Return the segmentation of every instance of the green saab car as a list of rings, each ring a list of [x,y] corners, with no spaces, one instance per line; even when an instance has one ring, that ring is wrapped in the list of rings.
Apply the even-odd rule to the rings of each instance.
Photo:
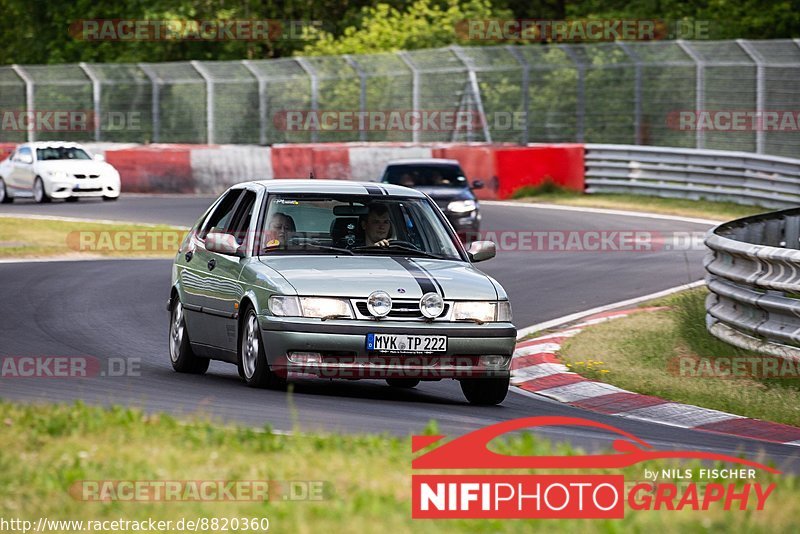
[[[347,379],[385,379],[391,386],[413,388],[422,380],[457,379],[470,403],[488,405],[501,403],[507,394],[516,334],[508,298],[501,285],[472,265],[495,256],[495,243],[476,241],[466,251],[441,209],[424,193],[396,185],[322,180],[274,180],[237,184],[219,197],[188,233],[174,261],[168,309],[171,313],[169,351],[175,371],[204,374],[211,358],[236,364],[243,381],[254,387],[283,387],[288,380],[306,376]]]

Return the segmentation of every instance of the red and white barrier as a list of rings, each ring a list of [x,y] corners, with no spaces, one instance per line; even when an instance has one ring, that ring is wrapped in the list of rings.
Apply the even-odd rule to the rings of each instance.
[[[160,193],[219,193],[235,183],[252,180],[306,178],[312,174],[319,179],[378,181],[388,161],[409,158],[445,158],[458,160],[470,181],[484,181],[485,187],[475,191],[480,199],[506,199],[521,187],[540,185],[549,180],[560,186],[580,191],[584,190],[584,146],[579,144],[561,144],[518,146],[509,144],[459,143],[414,144],[406,143],[344,143],[282,144],[266,147],[251,145],[197,145],[163,144],[137,145],[118,143],[86,143],[91,151],[105,155],[107,161],[118,169],[121,175],[123,192]],[[15,144],[1,143],[0,157],[14,149]]]

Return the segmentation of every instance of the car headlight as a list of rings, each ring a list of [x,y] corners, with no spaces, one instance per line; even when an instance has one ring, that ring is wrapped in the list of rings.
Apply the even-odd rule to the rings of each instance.
[[[473,211],[476,209],[476,202],[473,200],[459,200],[457,201],[453,201],[448,204],[447,209],[449,211],[457,213],[465,213]]]
[[[272,314],[278,316],[319,318],[332,317],[353,318],[353,313],[351,307],[348,301],[344,299],[308,297],[280,296],[272,296],[269,300],[269,309]]]
[[[54,180],[65,180],[69,178],[69,176],[67,172],[63,171],[51,171],[47,173],[49,177]]]
[[[479,301],[475,302],[458,302],[454,303],[452,319],[458,321],[495,322],[510,322],[512,319],[511,307],[509,301]]]

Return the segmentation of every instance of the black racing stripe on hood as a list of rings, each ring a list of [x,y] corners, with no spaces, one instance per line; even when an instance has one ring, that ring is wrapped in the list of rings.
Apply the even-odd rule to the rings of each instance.
[[[430,276],[419,266],[406,258],[398,257],[391,257],[412,275],[418,284],[423,294],[431,292],[437,292],[436,286]]]
[[[443,288],[439,282],[433,274],[424,267],[418,264],[412,260],[409,260],[410,262],[421,270],[431,279],[438,289],[438,292],[444,299],[445,295]]]

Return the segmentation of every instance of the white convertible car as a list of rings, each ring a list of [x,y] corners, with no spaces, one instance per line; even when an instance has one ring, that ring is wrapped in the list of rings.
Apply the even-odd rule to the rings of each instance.
[[[32,198],[39,203],[49,202],[53,199],[64,199],[72,202],[83,197],[100,197],[111,202],[120,196],[120,177],[118,172],[99,155],[93,157],[87,149],[77,143],[57,142],[35,142],[19,145],[12,154],[0,163],[0,202],[5,203],[11,202],[16,198]]]

